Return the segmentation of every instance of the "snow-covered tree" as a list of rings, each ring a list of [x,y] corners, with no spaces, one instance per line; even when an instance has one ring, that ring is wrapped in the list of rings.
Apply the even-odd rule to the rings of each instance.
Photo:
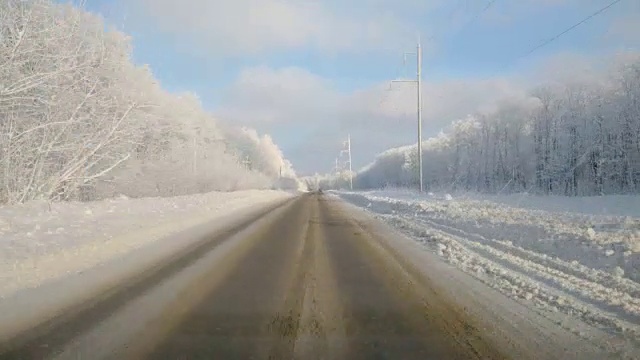
[[[640,192],[640,55],[620,57],[605,75],[567,81],[543,84],[532,90],[527,98],[505,100],[491,111],[480,112],[454,123],[446,133],[423,143],[423,160],[425,185],[429,188],[489,192],[519,192],[523,191],[574,196]],[[415,162],[417,145],[389,150],[377,156],[374,162],[358,172],[355,184],[361,188],[377,188],[385,186],[414,186],[418,182]]]
[[[63,5],[47,0],[6,0],[0,2],[0,203],[16,203],[38,198],[51,200],[90,199],[122,193],[132,196],[169,195],[208,191],[272,186],[282,168],[290,178],[295,178],[293,171],[271,139],[246,130],[244,138],[219,126],[215,118],[204,111],[197,96],[190,94],[170,94],[162,89],[147,66],[136,66],[131,60],[130,38],[115,30],[105,31],[106,26],[100,18],[72,5]],[[256,167],[248,170],[236,152],[239,144],[249,143],[247,155]]]

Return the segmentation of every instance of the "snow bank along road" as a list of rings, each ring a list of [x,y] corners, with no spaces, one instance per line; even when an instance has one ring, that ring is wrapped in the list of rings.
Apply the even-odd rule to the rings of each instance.
[[[3,299],[23,290],[37,287],[82,273],[97,266],[104,267],[122,257],[136,258],[131,265],[119,261],[117,269],[139,267],[163,253],[172,252],[196,238],[244,215],[248,209],[258,209],[276,201],[292,197],[290,193],[279,191],[247,190],[231,192],[219,192],[163,198],[148,198],[130,199],[123,197],[92,202],[71,202],[49,203],[36,201],[20,205],[0,206],[0,306]],[[186,229],[194,229],[190,234],[170,238]],[[0,325],[3,320],[0,310]]]
[[[5,330],[0,345],[0,359],[174,359],[181,358],[242,359],[526,359],[599,359],[633,357],[608,346],[609,335],[590,328],[590,334],[601,337],[603,341],[589,341],[563,328],[451,267],[413,241],[398,234],[362,211],[331,196],[306,194],[261,210],[207,236],[141,272],[88,296],[81,302],[48,316],[42,315],[37,324],[13,333]]]

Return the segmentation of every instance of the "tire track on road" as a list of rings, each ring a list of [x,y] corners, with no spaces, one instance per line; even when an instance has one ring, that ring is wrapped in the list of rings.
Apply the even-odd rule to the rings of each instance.
[[[124,354],[121,358],[140,359],[174,359],[186,357],[193,358],[232,359],[267,359],[271,355],[277,355],[292,352],[297,326],[294,319],[297,304],[301,302],[294,294],[286,294],[300,269],[297,263],[305,248],[301,240],[305,238],[309,214],[308,200],[303,195],[283,216],[272,222],[268,228],[255,235],[250,247],[232,266],[225,269],[225,277],[214,287],[202,287],[207,280],[196,281],[183,297],[187,299],[195,292],[199,301],[185,304],[183,313],[173,320],[162,338],[148,344],[145,351],[138,349]],[[212,266],[210,278],[221,267]],[[169,317],[173,316],[167,311]]]
[[[311,360],[320,359],[345,359],[346,340],[342,318],[342,310],[339,305],[339,294],[326,246],[326,238],[318,201],[318,196],[312,200],[312,214],[309,227],[307,241],[311,250],[308,257],[304,261],[311,265],[305,278],[302,313],[300,314],[299,327],[292,356],[288,358]]]
[[[343,296],[344,318],[349,346],[348,359],[378,359],[391,358],[414,359],[502,359],[507,358],[491,344],[486,342],[473,322],[435,291],[424,279],[387,251],[375,237],[351,219],[348,213],[333,200],[324,199],[321,203],[321,212],[327,227],[329,253],[335,268],[339,290]]]

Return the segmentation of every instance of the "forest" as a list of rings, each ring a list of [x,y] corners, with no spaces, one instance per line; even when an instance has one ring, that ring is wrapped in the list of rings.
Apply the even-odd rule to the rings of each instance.
[[[428,190],[465,191],[492,193],[526,192],[544,195],[587,196],[611,194],[640,194],[640,55],[627,53],[613,56],[605,69],[599,69],[597,76],[587,76],[542,83],[532,87],[526,98],[504,99],[490,111],[478,112],[456,122],[436,136],[423,142],[424,186]],[[374,161],[355,174],[354,187],[361,189],[391,187],[418,187],[417,145],[412,146],[390,149],[378,155]],[[344,175],[342,179],[327,180],[327,186],[344,186]]]
[[[216,190],[226,191],[249,188],[269,188],[283,183],[294,184],[295,175],[290,164],[268,135],[263,136],[249,128],[235,128],[216,119],[204,110],[197,96],[191,93],[175,94],[164,91],[148,66],[135,64],[132,58],[132,41],[124,33],[108,27],[100,17],[75,6],[44,0],[2,0],[0,8],[0,204],[24,202],[35,199],[54,200],[91,200],[123,195],[132,197],[181,195]]]

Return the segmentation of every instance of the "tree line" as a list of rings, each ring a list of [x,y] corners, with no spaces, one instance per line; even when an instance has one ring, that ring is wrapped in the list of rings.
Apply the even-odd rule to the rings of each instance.
[[[493,193],[510,192],[527,192],[550,195],[582,196],[612,194],[640,194],[640,56],[631,54],[614,58],[611,65],[598,76],[546,83],[531,90],[525,99],[504,100],[493,111],[477,113],[455,122],[447,131],[423,142],[423,161],[425,184],[430,189],[470,191]],[[355,183],[358,188],[417,187],[417,145],[389,150],[377,156],[375,160],[357,174]]]
[[[106,27],[102,18],[77,7],[55,3],[48,0],[5,0],[0,2],[0,203],[18,203],[35,199],[58,200],[91,200],[122,194],[130,196],[169,196],[216,190],[229,190],[270,187],[281,175],[296,178],[291,166],[269,136],[261,136],[251,129],[238,129],[220,123],[204,110],[195,94],[172,94],[162,89],[148,66],[137,66],[131,59],[131,40],[123,33]]]

